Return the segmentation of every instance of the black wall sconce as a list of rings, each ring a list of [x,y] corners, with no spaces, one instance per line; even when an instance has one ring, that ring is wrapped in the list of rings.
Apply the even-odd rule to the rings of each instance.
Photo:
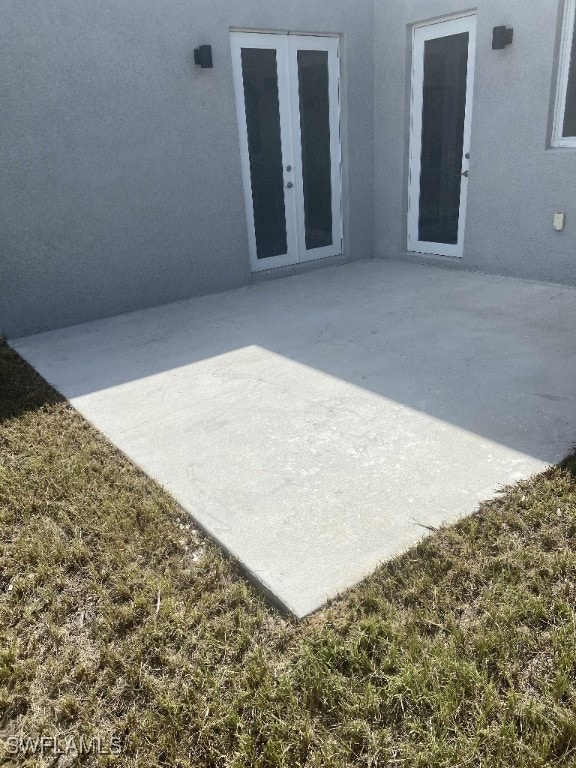
[[[202,68],[213,68],[212,46],[208,45],[202,45],[194,50],[194,63]]]
[[[498,26],[493,28],[493,33],[492,50],[501,50],[512,44],[513,40],[513,29],[505,26]]]

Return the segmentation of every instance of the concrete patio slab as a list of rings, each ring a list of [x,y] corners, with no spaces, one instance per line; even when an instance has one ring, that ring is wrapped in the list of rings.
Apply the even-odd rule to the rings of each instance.
[[[382,562],[409,548],[435,527],[467,515],[502,486],[527,477],[566,456],[576,440],[576,289],[425,266],[373,260],[345,265],[17,340],[12,345],[91,422],[161,485],[269,592],[296,616],[303,617],[361,579]]]

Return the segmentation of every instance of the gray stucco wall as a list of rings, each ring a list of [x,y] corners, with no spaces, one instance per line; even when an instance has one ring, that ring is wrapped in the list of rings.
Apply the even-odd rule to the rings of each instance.
[[[363,258],[373,254],[373,9],[370,0],[305,0],[162,0],[2,0],[0,16],[0,332],[11,337],[245,284],[251,281],[229,37],[230,27],[266,30],[341,34],[343,114],[345,258]],[[204,42],[213,45],[215,69],[202,71],[192,63],[193,48]]]
[[[502,274],[576,284],[576,149],[550,149],[551,117],[556,86],[559,37],[564,3],[557,0],[530,2],[523,0],[478,0],[477,7],[463,0],[375,0],[375,144],[376,172],[375,255],[395,259],[406,252],[409,112],[411,53],[411,24],[478,8],[478,29],[467,226],[462,261],[437,257],[405,257]],[[491,51],[492,27],[504,24],[514,28],[514,45],[503,51]],[[566,228],[561,234],[553,230],[553,212],[566,212]]]

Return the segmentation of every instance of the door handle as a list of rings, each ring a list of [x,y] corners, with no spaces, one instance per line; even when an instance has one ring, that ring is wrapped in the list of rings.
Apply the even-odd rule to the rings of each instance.
[[[295,186],[294,185],[293,182],[289,182],[286,184],[286,188],[291,189]]]
[[[465,172],[464,170],[461,174],[463,177],[468,178],[469,176],[469,172],[467,169]]]

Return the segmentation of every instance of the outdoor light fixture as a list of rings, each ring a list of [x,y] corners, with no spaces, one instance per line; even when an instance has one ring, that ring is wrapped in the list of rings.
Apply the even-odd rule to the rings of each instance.
[[[194,50],[194,63],[202,68],[213,68],[212,46],[208,45],[202,45]]]
[[[513,40],[513,29],[505,26],[498,26],[493,28],[493,33],[492,50],[501,50],[512,44]]]

